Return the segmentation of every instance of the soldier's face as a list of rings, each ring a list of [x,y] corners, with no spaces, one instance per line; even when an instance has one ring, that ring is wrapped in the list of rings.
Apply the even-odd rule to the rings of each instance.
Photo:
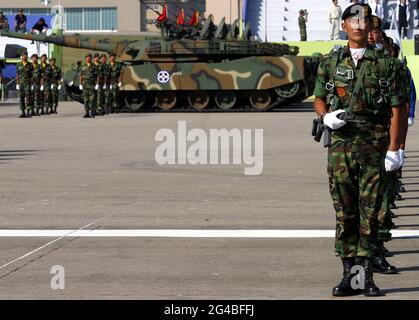
[[[32,63],[36,64],[38,62],[38,58],[37,57],[33,57],[32,59]]]
[[[105,63],[106,65],[107,59],[106,57],[102,57],[101,60],[101,61],[104,65]]]
[[[90,64],[91,62],[91,58],[90,57],[86,57],[86,63]]]
[[[42,57],[41,59],[42,63],[46,64],[45,63],[47,62],[47,58],[46,57]]]
[[[99,62],[99,58],[97,57],[95,57],[94,60],[95,63],[98,63]]]
[[[55,66],[56,62],[53,60],[50,61],[51,66]]]
[[[371,31],[371,27],[370,20],[368,19],[361,19],[354,17],[349,17],[342,23],[342,27],[343,29],[348,35],[349,40],[356,42],[361,42],[367,40],[368,40],[369,32]]]
[[[383,42],[382,31],[379,29],[372,29],[370,33],[369,31],[368,41],[369,43],[374,44],[382,44]]]
[[[115,61],[115,57],[113,56],[110,57],[110,62],[114,63]]]
[[[25,61],[29,60],[28,59],[28,56],[26,54],[22,56],[22,60]]]

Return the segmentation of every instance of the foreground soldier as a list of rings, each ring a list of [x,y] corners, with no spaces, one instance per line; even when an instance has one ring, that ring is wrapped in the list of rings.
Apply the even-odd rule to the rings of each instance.
[[[28,61],[28,54],[25,50],[21,56],[21,60],[16,66],[16,71],[17,77],[16,81],[17,85],[16,84],[16,89],[20,91],[20,106],[21,114],[19,118],[31,117],[30,111],[26,116],[25,109],[30,108],[32,96],[32,92],[31,89],[32,85],[33,69],[33,64]]]
[[[119,107],[118,103],[119,101],[119,91],[122,84],[122,64],[116,61],[116,57],[115,54],[110,54],[109,59],[110,57],[109,72],[108,76],[109,80],[109,106],[113,112],[117,111]]]
[[[90,117],[94,118],[96,115],[96,100],[98,84],[98,71],[96,66],[92,62],[92,55],[88,54],[85,58],[86,64],[82,68],[80,74],[80,90],[82,90],[83,94],[85,108],[86,114],[85,112],[84,118],[90,118]]]
[[[56,114],[57,114],[58,103],[59,99],[59,92],[61,88],[61,84],[62,74],[61,69],[57,66],[56,65],[56,59],[51,57],[50,62],[51,69],[52,75],[52,83],[51,87],[52,99],[52,112]]]
[[[38,55],[34,53],[31,57],[33,67],[34,71],[33,70],[32,85],[32,91],[33,97],[31,107],[31,114],[34,115],[39,116],[40,114],[40,110],[42,110],[42,114],[43,114],[43,110],[41,108],[41,89],[43,89],[42,82],[42,69],[39,63],[38,62]]]
[[[336,240],[335,247],[337,255],[341,257],[343,266],[343,278],[340,284],[333,289],[333,296],[345,296],[361,293],[351,286],[353,275],[352,268],[359,263],[364,272],[362,293],[366,296],[377,296],[381,294],[374,282],[371,258],[378,231],[377,218],[382,202],[385,170],[392,171],[399,167],[398,151],[399,147],[399,96],[391,91],[395,88],[395,81],[391,80],[396,68],[392,60],[384,55],[383,51],[377,51],[368,44],[368,35],[371,28],[371,8],[367,5],[351,5],[342,14],[342,28],[348,35],[348,46],[333,52],[323,60],[319,67],[315,90],[315,111],[326,126],[333,130],[331,143],[328,154],[328,163],[329,185],[334,207],[336,211]]]

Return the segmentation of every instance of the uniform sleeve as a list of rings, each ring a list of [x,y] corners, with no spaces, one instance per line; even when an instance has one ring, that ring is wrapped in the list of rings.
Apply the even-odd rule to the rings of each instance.
[[[392,79],[392,75],[400,75],[395,77],[394,77],[391,84],[390,83],[389,98],[390,106],[393,107],[400,106],[401,102],[400,101],[400,96],[399,96],[401,92],[400,83],[400,76],[401,72],[399,64],[393,61],[392,60],[387,76],[388,79]]]
[[[322,99],[325,99],[328,94],[327,90],[326,89],[326,84],[329,82],[328,75],[326,68],[326,59],[323,59],[319,65],[317,73],[316,81],[315,83],[314,96],[318,97]]]

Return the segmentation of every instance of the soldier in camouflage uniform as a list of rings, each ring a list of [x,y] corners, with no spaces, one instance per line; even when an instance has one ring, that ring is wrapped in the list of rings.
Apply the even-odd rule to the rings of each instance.
[[[31,117],[31,112],[29,112],[30,107],[32,104],[32,92],[31,88],[32,86],[33,68],[33,64],[28,61],[28,54],[25,50],[21,56],[22,60],[16,65],[16,71],[17,77],[16,81],[17,85],[16,84],[16,89],[20,91],[20,106],[21,114],[19,118]],[[28,107],[28,112],[26,115],[25,111]]]
[[[52,83],[51,87],[52,97],[52,112],[56,114],[57,114],[57,111],[59,99],[59,92],[61,88],[62,72],[60,68],[56,65],[56,59],[51,57],[50,62],[51,69],[52,75]]]
[[[110,54],[109,58],[110,58],[109,70],[108,77],[110,94],[109,95],[109,106],[113,112],[117,111],[119,107],[119,91],[122,84],[122,64],[116,61],[116,57],[115,54]]]
[[[98,110],[102,115],[109,114],[108,106],[109,96],[108,73],[109,75],[109,66],[107,63],[107,57],[104,53],[100,57],[101,61],[100,61],[98,73],[99,79],[98,102]]]
[[[300,14],[298,20],[299,27],[300,31],[300,41],[307,41],[307,32],[306,23],[308,19],[308,13],[304,10],[300,10],[299,13]]]
[[[83,94],[85,108],[86,114],[85,112],[84,118],[90,118],[90,117],[94,118],[96,115],[96,108],[97,90],[99,86],[98,83],[98,71],[96,65],[92,61],[92,55],[88,54],[85,59],[86,63],[82,68],[80,74],[80,90],[82,90]]]
[[[41,89],[41,97],[43,92],[43,108],[45,109],[45,114],[48,115],[53,113],[52,100],[52,91],[51,87],[53,82],[53,75],[51,67],[48,63],[47,61],[48,59],[46,54],[41,55],[41,64],[43,79],[43,91]]]
[[[328,164],[329,186],[336,214],[336,237],[335,248],[337,255],[341,257],[343,266],[343,278],[340,284],[333,289],[332,294],[336,296],[345,296],[361,293],[350,285],[354,275],[352,269],[356,265],[360,265],[364,272],[362,293],[366,296],[376,296],[382,294],[373,281],[372,259],[378,234],[378,215],[383,200],[385,171],[393,171],[397,169],[400,161],[398,157],[399,141],[399,97],[395,91],[396,83],[394,76],[397,71],[393,60],[384,54],[383,50],[376,50],[368,44],[368,34],[371,28],[371,8],[367,5],[350,5],[342,14],[343,28],[349,39],[348,46],[331,52],[320,64],[314,93],[315,97],[315,111],[326,126],[332,130],[332,138],[328,153]]]
[[[40,116],[39,112],[41,108],[41,100],[42,70],[40,64],[38,64],[38,55],[34,53],[31,57],[32,62],[34,71],[33,70],[32,85],[32,91],[33,97],[32,101],[31,110],[32,115]],[[34,114],[34,110],[36,111]]]

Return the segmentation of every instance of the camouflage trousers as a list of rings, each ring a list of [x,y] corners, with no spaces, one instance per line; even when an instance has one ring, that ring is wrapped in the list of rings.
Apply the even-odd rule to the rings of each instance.
[[[394,201],[395,193],[396,195],[397,179],[397,172],[386,172],[384,180],[385,182],[385,188],[382,205],[378,217],[378,224],[379,232],[378,243],[383,241],[387,241],[391,240],[391,232],[390,234],[391,228],[392,220],[390,212],[390,203]]]
[[[19,84],[20,90],[19,94],[20,98],[20,109],[21,111],[25,111],[28,107],[29,110],[32,103],[32,87],[31,83],[27,82],[29,83],[23,83]]]
[[[85,108],[86,112],[92,111],[96,111],[97,105],[97,90],[95,90],[95,85],[85,84],[83,86],[83,96]]]
[[[97,92],[97,110],[99,110],[105,112],[108,110],[109,104],[109,89],[103,89],[103,85],[101,85],[100,84],[99,89]]]
[[[41,91],[41,108],[51,108],[52,106],[52,94],[51,85],[50,83],[48,84],[44,84],[44,91]]]
[[[378,235],[378,215],[382,205],[384,189],[384,160],[373,163],[367,163],[358,159],[354,152],[350,142],[338,141],[329,148],[328,159],[329,188],[336,214],[336,229],[335,250],[337,255],[341,257],[347,257],[364,256],[369,257],[374,254]],[[378,154],[376,158],[384,158],[384,155]]]
[[[307,41],[307,33],[305,29],[301,29],[303,30],[300,30],[300,41]]]
[[[33,110],[36,109],[40,108],[41,104],[41,97],[40,84],[34,84],[33,86],[32,95],[33,99],[32,99],[30,108]]]
[[[54,84],[53,90],[52,88],[51,91],[51,98],[52,106],[54,107],[58,107],[59,98],[59,94],[58,85]]]
[[[112,86],[112,87],[109,91],[109,104],[108,104],[110,108],[117,109],[119,108],[119,93],[120,91],[117,83],[113,83]]]

